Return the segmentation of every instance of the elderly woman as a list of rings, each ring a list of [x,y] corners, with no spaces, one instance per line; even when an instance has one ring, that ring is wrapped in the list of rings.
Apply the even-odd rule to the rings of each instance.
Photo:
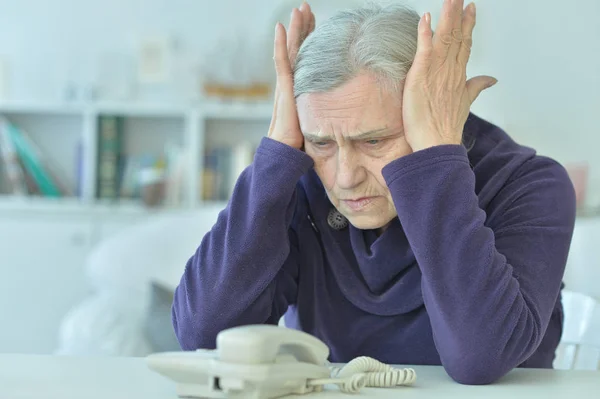
[[[216,335],[223,329],[245,324],[276,323],[284,315],[287,326],[308,332],[324,341],[331,349],[330,361],[345,362],[363,354],[391,364],[440,365],[460,384],[489,384],[516,367],[550,368],[562,332],[561,283],[574,225],[574,192],[566,171],[558,163],[516,143],[501,129],[469,113],[472,102],[496,80],[486,76],[465,80],[476,14],[474,3],[464,8],[463,0],[445,0],[439,24],[433,34],[430,13],[420,17],[412,10],[399,6],[363,8],[342,12],[314,30],[315,19],[307,3],[293,11],[288,31],[280,24],[276,26],[274,56],[277,75],[276,101],[268,136],[262,139],[252,165],[241,175],[229,203],[186,266],[173,303],[173,323],[182,349],[214,348]]]

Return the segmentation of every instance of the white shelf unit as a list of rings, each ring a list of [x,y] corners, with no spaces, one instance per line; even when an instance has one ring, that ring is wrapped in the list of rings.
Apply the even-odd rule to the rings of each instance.
[[[27,132],[49,159],[55,163],[74,189],[77,181],[77,145],[81,144],[81,195],[70,198],[55,198],[33,197],[17,198],[11,195],[0,195],[0,210],[9,208],[55,211],[59,209],[70,212],[110,209],[117,211],[132,212],[154,211],[143,206],[141,201],[123,200],[114,201],[98,200],[96,191],[98,140],[98,119],[104,115],[122,116],[124,121],[124,146],[129,153],[142,153],[146,151],[159,151],[169,141],[182,145],[189,154],[188,177],[183,188],[183,209],[215,205],[215,201],[203,201],[201,192],[205,152],[212,146],[234,144],[244,138],[256,145],[267,132],[272,113],[272,105],[268,103],[235,103],[208,101],[189,105],[167,104],[102,102],[87,104],[68,103],[62,104],[37,102],[22,102],[0,103],[0,113]]]

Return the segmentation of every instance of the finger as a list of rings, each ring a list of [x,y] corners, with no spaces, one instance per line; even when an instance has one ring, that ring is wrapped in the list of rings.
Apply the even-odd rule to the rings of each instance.
[[[433,46],[431,22],[431,17],[430,13],[425,13],[419,22],[418,28],[417,49],[413,65],[417,68],[424,68],[421,70],[426,71],[430,64],[433,51]]]
[[[480,76],[469,79],[466,84],[466,88],[468,93],[471,104],[475,101],[482,91],[489,88],[493,86],[497,83],[497,79],[490,76]]]
[[[272,116],[267,137],[271,137],[275,127],[275,123],[277,119],[277,107],[279,100],[279,85],[277,81],[276,84],[274,93],[274,97],[273,108]],[[278,47],[279,42],[282,38],[278,37],[278,29],[279,22],[275,29],[274,48],[273,55],[273,59],[275,62],[275,67],[277,68],[276,58],[279,52]],[[286,50],[287,52],[287,47]]]
[[[277,105],[279,101],[279,89],[277,83],[276,85],[274,95],[273,109],[272,116],[268,132],[268,137],[271,137],[275,127],[275,122],[277,118]]]
[[[285,29],[281,23],[277,23],[276,28],[274,51],[274,57],[277,81],[278,92],[280,96],[293,95],[293,83],[292,70],[287,48],[287,35]]]
[[[292,65],[294,64],[296,56],[302,40],[303,20],[302,14],[296,7],[292,11],[290,23],[288,30],[287,41],[287,50],[289,59]]]
[[[451,35],[452,41],[449,48],[448,53],[448,60],[454,62],[457,57],[462,45],[462,23],[464,12],[464,0],[452,0],[452,28]]]
[[[314,30],[316,25],[315,16],[313,12],[312,13],[312,9],[308,3],[307,4],[308,8],[310,17],[308,34],[312,33]]]
[[[279,90],[278,83],[276,83],[274,94],[273,110],[269,128],[267,136],[271,137],[274,130],[277,113],[277,107],[279,94]],[[279,26],[278,28],[279,23],[277,23],[275,29],[274,44],[273,55],[273,59],[275,63],[276,68],[276,59],[278,52],[278,40],[281,40],[278,37],[279,31],[278,33]]]
[[[310,22],[310,12],[308,4],[309,3],[303,2],[299,9],[302,15],[302,32],[300,44],[301,47],[302,43],[308,35],[309,26]]]
[[[463,16],[462,27],[462,36],[463,38],[460,50],[458,54],[457,59],[462,65],[466,65],[470,57],[472,44],[472,36],[473,32],[476,22],[476,10],[475,3],[470,3],[467,7]]]
[[[462,5],[465,0],[444,0],[442,11],[435,35],[434,40],[434,50],[440,57],[445,58],[454,42],[456,38],[456,34],[455,29],[460,29],[462,14]],[[455,36],[453,39],[453,31]]]

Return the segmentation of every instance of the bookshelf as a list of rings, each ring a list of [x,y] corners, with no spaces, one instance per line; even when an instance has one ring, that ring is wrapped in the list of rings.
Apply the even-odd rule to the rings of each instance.
[[[133,213],[187,209],[224,204],[236,175],[251,159],[254,150],[267,131],[272,113],[272,103],[234,103],[211,101],[204,101],[193,104],[121,103],[70,103],[20,102],[0,103],[0,115],[24,132],[50,163],[69,190],[58,197],[49,197],[42,194],[22,196],[12,194],[4,172],[0,184],[0,209],[41,210],[56,212],[103,212],[109,209],[113,212]],[[150,206],[140,198],[139,177],[143,175],[150,183],[160,178],[154,173],[147,173],[128,164],[143,165],[167,165],[163,171],[169,178],[163,200],[157,206]],[[217,151],[229,149],[228,179],[220,178],[222,196],[210,195],[208,187],[215,183],[215,166],[206,160]],[[104,167],[111,158],[105,148],[114,148],[103,139],[111,136],[107,126],[118,127],[118,145],[114,151],[122,156],[112,166],[118,169]],[[118,179],[118,193],[106,196],[106,174]],[[135,182],[131,187],[137,187],[137,194],[124,190],[130,174]]]

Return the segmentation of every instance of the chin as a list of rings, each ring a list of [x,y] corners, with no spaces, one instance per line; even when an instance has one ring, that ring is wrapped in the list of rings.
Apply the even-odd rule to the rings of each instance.
[[[372,215],[366,214],[362,215],[358,214],[354,214],[350,215],[346,214],[344,216],[348,219],[349,223],[353,225],[356,228],[362,230],[374,230],[382,228],[386,226],[394,219],[395,215]]]

